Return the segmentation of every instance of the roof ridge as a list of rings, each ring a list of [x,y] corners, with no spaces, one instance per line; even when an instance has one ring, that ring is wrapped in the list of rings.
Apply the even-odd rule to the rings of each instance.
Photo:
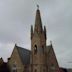
[[[31,50],[24,48],[17,45],[15,46],[18,48],[19,48],[29,51]]]

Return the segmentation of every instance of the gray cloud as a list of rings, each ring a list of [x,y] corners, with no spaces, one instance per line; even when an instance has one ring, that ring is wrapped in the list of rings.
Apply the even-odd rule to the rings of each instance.
[[[37,1],[33,0],[3,0],[1,1],[0,2],[0,56],[2,56],[6,62],[6,58],[9,57],[9,53],[10,55],[12,51],[14,46],[14,43],[17,43],[18,45],[23,47],[26,48],[30,49],[31,48],[30,43],[30,26],[31,24],[34,25],[35,19],[36,4],[39,4],[40,6],[41,15],[42,19],[43,25],[46,25],[47,31],[47,39],[48,37],[47,44],[48,44],[51,39],[53,42],[54,51],[55,51],[58,61],[60,66],[67,67],[72,67],[72,64],[68,62],[71,62],[72,60],[72,56],[71,54],[72,50],[71,46],[72,38],[71,39],[72,35],[71,31],[72,29],[72,19],[71,21],[72,17],[72,9],[71,11],[72,5],[72,1],[70,0],[44,0],[46,1],[42,0],[35,0]]]

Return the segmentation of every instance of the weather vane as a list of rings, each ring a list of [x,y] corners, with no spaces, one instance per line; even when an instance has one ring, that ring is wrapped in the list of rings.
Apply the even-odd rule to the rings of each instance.
[[[39,5],[37,3],[37,9],[39,9]]]

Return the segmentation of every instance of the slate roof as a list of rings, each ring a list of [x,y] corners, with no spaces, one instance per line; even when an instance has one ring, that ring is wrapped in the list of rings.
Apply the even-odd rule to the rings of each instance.
[[[19,55],[24,65],[25,63],[25,65],[28,64],[26,65],[30,64],[30,57],[31,51],[27,49],[20,47],[16,45],[15,44],[15,48],[17,48]],[[48,54],[51,49],[53,47],[51,45],[47,45],[49,46],[46,46],[46,50]]]
[[[24,65],[25,64],[30,64],[30,53],[31,51],[21,47],[17,46],[16,47],[17,49],[20,57]]]

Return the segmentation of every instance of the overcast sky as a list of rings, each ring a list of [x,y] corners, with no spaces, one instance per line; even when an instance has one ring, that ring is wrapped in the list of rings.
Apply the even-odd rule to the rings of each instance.
[[[44,27],[45,24],[47,31],[47,45],[51,39],[51,41],[52,41],[54,49],[55,52],[58,60],[59,65],[63,67],[68,67],[66,68],[71,67],[72,69],[72,0],[0,0],[0,57],[3,57],[5,62],[7,58],[10,57],[11,54],[14,47],[15,42],[18,46],[19,46],[29,49],[31,48],[30,43],[30,26],[33,25],[33,27],[35,23],[35,19],[36,9],[37,9],[36,5],[39,4],[41,13],[42,21]]]

